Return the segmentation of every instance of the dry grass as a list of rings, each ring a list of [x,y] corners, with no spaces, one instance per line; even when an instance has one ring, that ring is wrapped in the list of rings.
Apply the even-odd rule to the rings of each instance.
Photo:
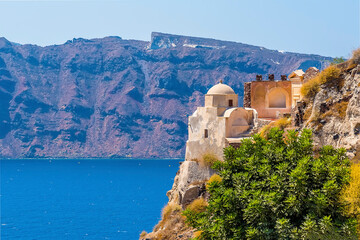
[[[348,71],[352,70],[353,69],[358,65],[353,63],[348,63],[348,64],[345,70]]]
[[[191,211],[198,213],[204,212],[205,211],[207,206],[208,206],[208,204],[206,200],[202,198],[197,198],[199,199],[195,199],[192,203],[187,206],[187,210],[188,209]]]
[[[341,69],[340,69],[334,65],[331,65],[325,69],[318,75],[320,82],[320,84],[323,84],[335,81],[338,81],[340,77],[341,71]]]
[[[347,216],[354,217],[358,220],[358,224],[357,231],[358,229],[358,234],[360,234],[360,164],[358,163],[356,164],[352,164],[351,169],[351,178],[350,183],[347,187],[343,189],[340,199],[341,199],[345,206],[345,213]]]
[[[203,231],[198,231],[194,232],[193,238],[194,237],[196,239],[200,238]]]
[[[140,235],[140,238],[144,238],[147,234],[147,232],[146,231],[142,231]]]
[[[191,231],[191,230],[185,223],[185,217],[181,215],[182,211],[181,206],[175,203],[170,203],[164,207],[162,211],[162,218],[160,222],[155,226],[152,233],[151,233],[147,236],[145,235],[144,237],[153,239],[154,240],[159,240],[168,239],[170,240],[175,239],[178,234],[182,232]]]
[[[360,64],[360,48],[357,49],[352,52],[352,57],[350,59],[350,64],[354,64],[355,65]]]
[[[188,185],[191,186],[196,186],[201,185],[207,182],[206,180],[197,180],[192,182]]]
[[[179,212],[181,212],[181,206],[175,203],[170,203],[164,207],[162,211],[162,221],[166,222],[168,221],[170,216],[174,213]]]
[[[218,157],[215,154],[211,153],[207,153],[203,154],[201,159],[196,159],[198,158],[192,159],[192,161],[196,161],[201,166],[206,167],[210,167],[217,161],[219,161]]]
[[[277,120],[270,123],[271,124],[266,125],[260,129],[260,134],[262,137],[266,137],[271,129],[275,127],[279,128],[279,129],[283,130],[291,125],[291,118],[281,118]]]
[[[346,112],[348,105],[349,102],[347,101],[344,101],[336,103],[332,105],[331,105],[329,110],[324,113],[318,118],[323,119],[324,119],[332,117],[337,117],[341,119],[344,119],[346,115]]]
[[[203,155],[202,158],[203,161],[206,166],[211,166],[217,161],[219,161],[218,157],[215,155],[211,153],[207,153]]]
[[[348,105],[349,102],[347,101],[342,101],[344,102],[337,103],[333,105],[334,112],[335,110],[336,112],[336,113],[339,117],[343,119],[344,117],[345,119],[346,113],[346,112]]]
[[[309,119],[312,113],[312,107],[308,107],[304,112],[303,121],[304,119],[304,121]]]
[[[344,81],[341,77],[341,69],[334,65],[331,65],[325,69],[316,76],[308,81],[308,82],[304,83],[301,88],[301,93],[306,99],[311,100],[312,100],[319,91],[322,84],[326,84],[329,86],[335,86],[339,88],[343,87]]]
[[[303,96],[308,99],[313,99],[317,93],[318,93],[320,89],[320,85],[321,85],[318,77],[314,77],[307,82],[303,84],[300,91]]]

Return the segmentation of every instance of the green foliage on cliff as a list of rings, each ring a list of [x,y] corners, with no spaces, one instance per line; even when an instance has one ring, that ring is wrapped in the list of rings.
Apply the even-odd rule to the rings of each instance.
[[[210,195],[209,204],[204,212],[196,212],[188,209],[183,213],[186,217],[189,224],[201,233],[198,239],[356,239],[355,232],[355,220],[344,216],[339,193],[349,181],[350,177],[349,162],[343,149],[337,150],[329,146],[323,147],[317,156],[314,156],[310,130],[305,130],[300,134],[290,130],[285,137],[283,131],[276,128],[272,128],[266,138],[257,135],[243,141],[242,145],[237,149],[230,147],[225,150],[225,161],[216,163],[213,167],[218,170],[222,181],[213,181],[208,187]]]

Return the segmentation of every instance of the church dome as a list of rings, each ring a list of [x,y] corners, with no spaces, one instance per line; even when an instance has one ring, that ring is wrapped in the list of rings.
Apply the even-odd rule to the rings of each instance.
[[[234,90],[229,86],[225,84],[221,83],[215,85],[208,90],[207,94],[214,95],[220,95],[235,94]]]

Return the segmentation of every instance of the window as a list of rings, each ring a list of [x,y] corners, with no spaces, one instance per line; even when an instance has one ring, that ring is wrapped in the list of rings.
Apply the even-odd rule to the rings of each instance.
[[[208,138],[208,129],[205,129],[204,132],[204,138]]]
[[[233,100],[229,100],[229,107],[232,107],[233,105]]]

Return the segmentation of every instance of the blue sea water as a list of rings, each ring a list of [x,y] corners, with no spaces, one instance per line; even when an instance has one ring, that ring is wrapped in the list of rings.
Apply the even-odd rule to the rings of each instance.
[[[149,232],[160,219],[161,210],[167,202],[166,192],[171,189],[175,175],[179,167],[179,160],[100,159],[96,160],[36,160],[26,159],[24,160],[1,160],[1,240],[22,239],[20,240],[87,239],[138,239],[140,233],[144,230]]]

